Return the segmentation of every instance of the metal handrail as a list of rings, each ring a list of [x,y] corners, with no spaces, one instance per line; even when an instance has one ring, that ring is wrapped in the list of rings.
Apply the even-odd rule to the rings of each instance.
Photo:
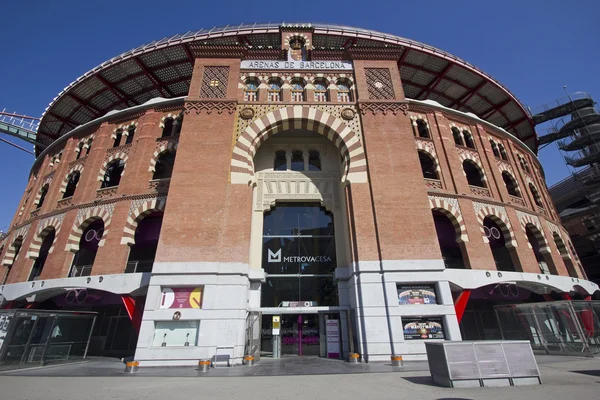
[[[78,266],[76,265],[72,266],[69,276],[72,277],[90,276],[92,270],[93,264],[91,265],[86,265]]]
[[[151,272],[153,267],[154,259],[150,260],[143,260],[129,261],[126,266],[125,273],[134,273],[147,272]]]

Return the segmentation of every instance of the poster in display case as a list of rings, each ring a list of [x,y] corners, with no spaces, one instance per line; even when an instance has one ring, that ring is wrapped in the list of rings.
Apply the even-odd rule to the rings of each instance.
[[[418,317],[416,318],[402,318],[404,336],[405,340],[417,340],[440,339],[445,339],[445,336],[442,317]]]
[[[437,304],[437,297],[435,287],[432,283],[431,285],[398,285],[397,289],[398,295],[398,301],[400,305],[425,304]]]

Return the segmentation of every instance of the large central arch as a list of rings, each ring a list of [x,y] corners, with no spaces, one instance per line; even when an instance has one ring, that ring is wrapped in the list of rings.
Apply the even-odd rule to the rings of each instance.
[[[340,119],[328,113],[315,108],[304,106],[289,106],[270,112],[256,120],[245,129],[236,141],[233,151],[231,165],[231,183],[246,184],[252,181],[254,174],[254,168],[253,159],[260,145],[270,137],[280,132],[295,129],[308,130],[325,136],[338,148],[343,159],[343,166],[344,172],[342,180],[355,183],[366,182],[366,162],[364,150],[361,142],[357,135]]]

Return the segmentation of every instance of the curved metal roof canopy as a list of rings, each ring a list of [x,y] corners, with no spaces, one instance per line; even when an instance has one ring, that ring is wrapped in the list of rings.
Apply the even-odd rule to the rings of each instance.
[[[406,97],[421,100],[430,99],[450,108],[473,113],[481,118],[514,134],[533,150],[537,151],[537,141],[531,117],[525,108],[511,92],[483,71],[453,55],[428,45],[400,37],[365,29],[336,25],[300,23],[259,23],[211,28],[178,35],[153,42],[124,53],[105,62],[80,77],[63,90],[50,104],[44,113],[38,131],[38,141],[46,145],[80,125],[102,116],[112,110],[122,109],[141,104],[155,97],[171,98],[187,95],[191,78],[195,54],[198,48],[206,45],[231,46],[255,50],[281,49],[280,31],[282,27],[310,27],[313,31],[313,51],[316,56],[319,51],[344,51],[354,49],[392,48],[399,52],[399,67]]]

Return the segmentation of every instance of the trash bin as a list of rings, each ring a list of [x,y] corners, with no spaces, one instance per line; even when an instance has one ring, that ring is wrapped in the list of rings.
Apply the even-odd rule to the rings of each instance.
[[[198,371],[201,372],[208,372],[210,368],[210,363],[211,363],[210,359],[203,359],[198,362]]]

